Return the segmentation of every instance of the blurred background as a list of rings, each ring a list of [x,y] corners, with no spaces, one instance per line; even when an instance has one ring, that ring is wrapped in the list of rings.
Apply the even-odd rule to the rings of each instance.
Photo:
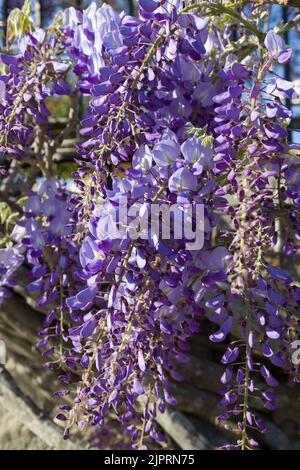
[[[85,9],[94,1],[90,0],[51,0],[53,1],[45,0],[31,0],[32,10],[32,15],[37,25],[44,27],[48,25],[59,11],[68,7],[72,6],[79,9]],[[2,31],[5,27],[6,19],[10,11],[14,8],[21,8],[23,4],[23,0],[0,0],[1,10],[1,19]],[[120,11],[124,10],[128,13],[133,14],[135,0],[110,0],[106,2],[110,4],[115,8]],[[99,0],[94,3],[102,4]]]

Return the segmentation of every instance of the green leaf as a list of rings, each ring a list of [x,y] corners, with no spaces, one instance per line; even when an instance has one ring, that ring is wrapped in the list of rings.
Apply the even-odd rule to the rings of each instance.
[[[202,144],[205,146],[212,146],[214,138],[212,137],[214,136],[209,135],[205,135],[202,139]]]
[[[61,162],[58,166],[58,176],[66,180],[72,176],[72,171],[73,173],[76,169],[76,164],[73,162]]]
[[[19,25],[21,11],[18,9],[13,9],[10,13],[7,20],[7,35],[6,39],[8,44],[18,37],[18,23]]]
[[[25,16],[29,16],[31,11],[31,9],[30,0],[25,0],[23,6],[21,10],[22,12]]]
[[[17,213],[13,213],[11,214],[10,214],[6,221],[6,225],[8,226],[10,224],[15,224],[16,220],[19,216],[19,214]]]
[[[202,127],[204,128],[199,128],[192,126],[188,126],[186,129],[186,134],[188,137],[193,136],[197,137],[198,138],[204,138],[205,135],[206,137],[207,126]]]
[[[52,31],[59,36],[63,36],[60,27],[62,23],[63,17],[63,13],[61,12],[55,16],[53,21],[51,25],[47,28],[48,31]]]
[[[7,35],[6,39],[8,44],[12,42],[20,37],[25,33],[33,30],[33,23],[30,17],[30,0],[25,0],[25,1],[21,10],[17,8],[13,9],[10,13],[7,20]]]
[[[1,224],[4,224],[6,221],[10,211],[8,206],[6,204],[5,207],[3,207],[0,213],[0,220]]]
[[[28,198],[28,196],[24,196],[17,201],[17,202],[19,206],[23,206],[26,201]]]

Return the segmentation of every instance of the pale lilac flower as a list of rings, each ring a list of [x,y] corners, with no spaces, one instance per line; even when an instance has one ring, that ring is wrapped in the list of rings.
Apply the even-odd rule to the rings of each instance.
[[[292,48],[286,48],[285,43],[282,37],[273,31],[269,31],[266,35],[264,43],[266,47],[272,58],[276,60],[280,63],[284,64],[288,62],[291,56],[292,52]]]

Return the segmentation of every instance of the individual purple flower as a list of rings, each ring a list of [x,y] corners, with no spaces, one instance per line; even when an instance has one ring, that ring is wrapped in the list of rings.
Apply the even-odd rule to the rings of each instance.
[[[103,266],[105,258],[105,253],[101,250],[93,239],[89,236],[87,236],[82,243],[79,253],[80,261],[84,269],[90,274],[94,274]]]
[[[19,252],[16,248],[2,248],[0,251],[0,305],[7,294],[5,287],[10,285],[13,281],[13,276],[18,268],[23,262],[24,258]]]
[[[222,357],[221,362],[224,364],[230,364],[235,362],[238,357],[240,353],[240,351],[238,347],[236,345],[235,347],[229,346],[226,351]]]
[[[80,334],[81,338],[85,339],[89,337],[94,333],[97,323],[96,319],[93,317],[84,323],[80,331]]]
[[[25,220],[25,228],[26,234],[30,239],[31,244],[34,250],[42,250],[45,245],[45,237],[42,232],[41,227],[35,219],[31,218]]]
[[[78,24],[80,20],[80,16],[78,11],[73,7],[71,7],[64,10],[62,20],[63,25],[69,28],[75,28]]]
[[[266,366],[262,365],[260,368],[261,375],[262,375],[268,385],[272,387],[276,387],[279,385],[277,380],[272,376],[270,372]]]
[[[179,158],[180,154],[180,147],[177,140],[176,136],[171,130],[167,130],[163,135],[161,140],[156,144],[153,149],[153,157],[156,163],[159,167],[163,167],[171,165],[175,160]]]
[[[269,274],[273,279],[287,283],[287,284],[291,282],[291,279],[289,275],[282,269],[277,267],[271,266],[273,265],[268,265],[267,268],[267,270]]]
[[[197,177],[187,168],[180,168],[174,172],[171,177],[168,186],[170,191],[175,193],[179,193],[189,191],[194,191],[197,189],[198,183]]]
[[[79,292],[79,293],[72,297],[67,298],[66,300],[67,306],[71,309],[80,310],[84,310],[88,308],[92,303],[96,296],[98,289],[97,285],[93,287],[89,287]]]
[[[58,235],[61,237],[66,236],[71,233],[71,228],[69,225],[69,219],[70,219],[69,215],[66,211],[65,205],[60,205],[61,210],[57,212],[55,216],[51,219],[49,227],[49,229],[53,234]]]
[[[220,379],[222,384],[226,384],[230,382],[232,378],[232,370],[230,368],[226,368]]]
[[[29,33],[28,36],[28,44],[32,45],[33,46],[41,45],[44,41],[46,36],[46,32],[41,28],[38,28],[34,31]]]
[[[68,95],[72,93],[72,90],[70,86],[64,79],[60,78],[57,82],[54,83],[52,90],[55,94],[60,95]]]
[[[296,99],[298,95],[295,89],[295,84],[292,82],[279,77],[275,77],[277,78],[273,81],[267,84],[266,88],[266,92],[271,95],[274,96],[285,99]],[[281,106],[279,105],[280,109],[282,109],[282,104]]]
[[[202,269],[208,268],[212,271],[217,271],[223,269],[228,263],[230,258],[230,254],[228,250],[224,246],[220,246],[215,248],[210,251],[202,251],[199,255],[197,252],[197,258],[196,262],[198,266]]]
[[[273,31],[269,31],[266,35],[264,43],[270,55],[273,59],[278,61],[279,63],[284,64],[288,62],[291,56],[292,52],[292,48],[287,48],[284,41],[282,37]]]
[[[28,198],[25,202],[23,207],[24,213],[34,217],[38,215],[41,209],[41,201],[39,196],[34,194]]]
[[[117,223],[117,213],[118,207],[110,202],[111,201],[107,199],[102,203],[96,206],[94,213],[94,217],[91,218],[89,226],[91,234],[94,236],[97,241],[114,240],[120,238],[120,234],[118,230]]]
[[[200,60],[202,56],[206,53],[206,50],[203,43],[203,39],[204,39],[205,42],[207,38],[207,32],[205,29],[202,34],[200,33],[194,37],[192,37],[188,38],[188,42],[190,46],[189,52],[189,56],[193,59],[196,60]],[[205,33],[205,37],[203,38],[203,34],[204,32]]]
[[[227,71],[227,75],[230,79],[235,80],[245,79],[248,78],[249,74],[248,70],[240,63],[238,62],[233,62],[230,67],[231,68]]]
[[[153,157],[151,152],[148,146],[146,145],[142,145],[135,153],[132,160],[132,167],[137,170],[141,171],[144,173],[150,172],[149,171],[152,165]]]
[[[203,146],[201,138],[192,137],[185,141],[181,146],[181,151],[183,155],[185,160],[188,164],[192,164],[193,170],[194,175],[200,175],[205,168],[210,168],[212,163],[213,150],[209,145]]]
[[[153,0],[139,0],[139,4],[141,8],[147,12],[152,12],[158,8],[161,2]]]
[[[220,307],[223,306],[225,298],[225,295],[223,294],[218,294],[218,295],[211,298],[206,301],[206,304],[205,302],[206,307],[215,309]]]
[[[99,74],[101,67],[102,69],[105,65],[105,62],[103,57],[102,56],[99,52],[92,52],[92,53],[88,58],[88,69],[91,74]]]
[[[210,335],[210,340],[214,342],[221,342],[225,340],[232,327],[233,320],[231,316],[229,316],[223,323],[218,331]]]

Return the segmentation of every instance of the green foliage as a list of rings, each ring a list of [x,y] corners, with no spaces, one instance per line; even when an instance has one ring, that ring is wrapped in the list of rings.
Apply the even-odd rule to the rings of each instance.
[[[30,0],[25,0],[22,9],[16,8],[11,11],[8,17],[7,22],[7,38],[6,36],[7,45],[21,37],[24,33],[29,32],[33,30],[33,23],[30,17],[31,8],[30,5]]]
[[[10,210],[6,203],[2,202],[4,203],[0,203],[0,224],[3,225],[6,221],[9,215]]]
[[[75,162],[61,162],[57,167],[57,172],[59,177],[64,179],[65,180],[71,178],[72,174],[77,168],[77,166]]]
[[[28,198],[28,196],[24,196],[22,197],[19,199],[18,199],[17,203],[19,206],[23,206],[26,201]]]
[[[11,211],[10,207],[4,202],[0,202],[0,247],[5,247],[7,248],[13,246],[13,242],[11,239],[11,232],[14,227],[19,216],[19,214]]]
[[[207,126],[203,127],[204,128],[199,128],[191,126],[186,129],[186,136],[189,137],[193,136],[202,139],[202,142],[204,146],[210,145],[210,147],[213,143],[213,136],[209,135],[207,135]]]
[[[48,28],[48,30],[52,30],[57,34],[60,36],[62,34],[60,30],[60,25],[61,27],[63,17],[63,13],[61,12],[59,12],[54,18],[53,22],[52,23]]]

